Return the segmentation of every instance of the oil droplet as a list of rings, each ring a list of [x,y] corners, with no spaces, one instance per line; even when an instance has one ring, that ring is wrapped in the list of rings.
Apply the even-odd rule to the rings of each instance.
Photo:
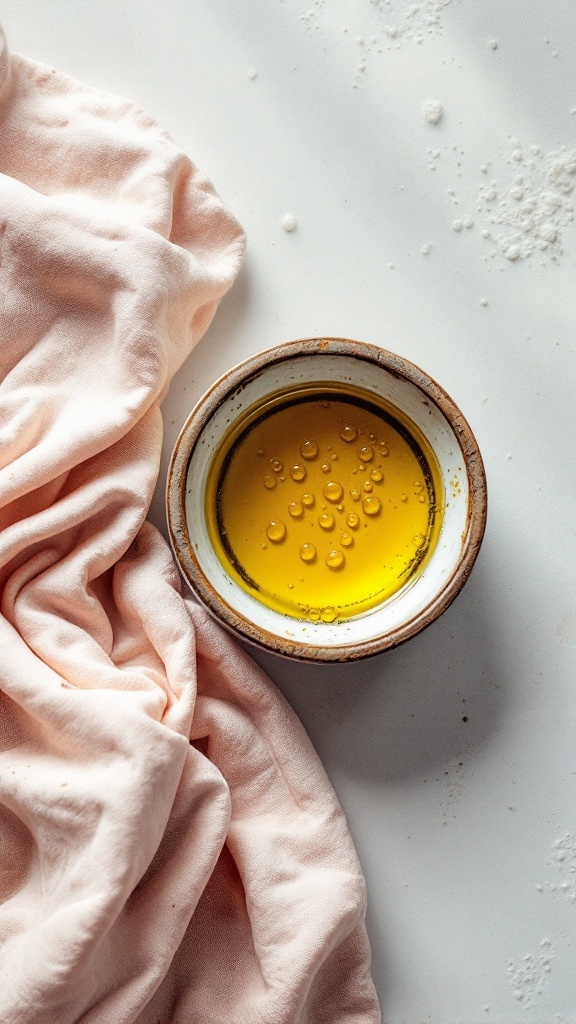
[[[334,448],[330,445],[327,445],[326,451],[331,452],[333,449]]]
[[[358,455],[361,461],[365,463],[369,462],[373,459],[374,453],[372,446],[368,445],[363,447],[358,451]]]
[[[367,480],[366,480],[363,485],[363,490],[366,492],[371,493],[373,490],[373,485],[371,481]]]
[[[330,468],[330,463],[325,459],[324,459],[321,464],[321,468],[322,472],[326,473],[330,472],[331,466]]]
[[[356,488],[352,488],[350,492],[351,497],[355,501],[359,501],[361,496],[361,492]]]
[[[310,508],[314,506],[315,502],[315,498],[313,494],[309,493],[303,493],[302,496],[302,502],[306,508]]]
[[[418,500],[420,503],[424,503],[426,499],[424,495],[423,494],[419,494],[418,496]]]
[[[413,538],[413,542],[414,546],[418,549],[423,547],[425,543],[425,538],[420,534],[416,534]]]
[[[331,623],[335,621],[336,617],[336,611],[333,607],[328,607],[323,609],[321,615],[322,621],[327,623]]]
[[[372,480],[376,482],[382,482],[383,478],[383,475],[380,469],[373,469],[370,474]]]
[[[292,589],[294,588],[294,584],[290,582],[287,585],[288,589]]]
[[[271,520],[266,528],[266,534],[269,540],[273,541],[275,543],[279,543],[284,540],[286,533],[286,526],[281,520]]]
[[[362,506],[364,511],[367,515],[374,516],[378,514],[381,509],[381,505],[380,501],[377,497],[369,496],[363,499]]]
[[[374,443],[377,441],[377,438],[375,434],[371,433],[370,436],[370,440],[373,444]]]
[[[341,551],[335,549],[329,552],[326,557],[325,562],[328,567],[334,569],[340,569],[344,565],[345,557]]]
[[[339,512],[343,512],[344,510],[344,505],[340,503],[340,504],[337,505],[337,509]]]
[[[319,524],[321,528],[328,531],[333,528],[335,523],[334,518],[331,514],[326,513],[319,517]]]
[[[264,455],[264,451],[261,447],[259,450],[258,448],[257,454],[259,457],[263,457]]]
[[[423,486],[422,482],[417,480],[418,481],[414,481],[414,487],[416,491],[421,491],[423,487]]]
[[[304,508],[303,504],[299,501],[292,501],[288,507],[289,514],[294,518],[301,518],[304,512]]]
[[[347,533],[343,533],[340,538],[341,544],[345,547],[349,547],[353,546],[354,542],[353,536]]]
[[[343,495],[343,488],[341,484],[335,481],[331,481],[323,487],[323,493],[326,499],[332,503],[336,503],[340,501]]]
[[[340,433],[340,437],[346,442],[351,442],[355,441],[358,435],[358,432],[355,426],[351,424],[347,424],[341,429]]]
[[[318,446],[316,442],[312,440],[307,440],[301,447],[300,451],[303,458],[310,460],[316,458],[318,454]]]
[[[332,454],[331,456],[331,460],[334,461],[338,461],[338,455],[336,454]]]
[[[274,489],[276,485],[276,479],[269,475],[265,475],[263,482],[265,487],[270,490]]]
[[[304,562],[309,563],[313,562],[316,558],[316,550],[313,544],[308,543],[304,543],[300,548],[300,557]]]
[[[273,459],[275,460],[271,460],[272,469],[277,473],[281,473],[284,467],[281,461],[277,459]]]
[[[263,543],[261,545],[261,549],[263,550],[267,550],[267,544]]]
[[[348,515],[347,520],[347,524],[353,529],[357,529],[359,525],[360,521],[359,516],[353,512]]]
[[[309,608],[308,615],[309,619],[313,622],[318,622],[320,619],[320,611],[315,608]]]
[[[302,481],[306,478],[307,472],[305,466],[299,464],[295,464],[290,470],[290,475],[294,481],[298,482]]]
[[[366,470],[366,466],[362,464],[358,467],[358,468],[360,472],[365,472]]]
[[[386,446],[385,444],[381,443],[381,449],[380,453],[383,458],[388,457],[389,455],[389,450]]]
[[[401,496],[401,500],[404,504],[405,503],[408,501],[408,496],[404,493],[402,493]]]

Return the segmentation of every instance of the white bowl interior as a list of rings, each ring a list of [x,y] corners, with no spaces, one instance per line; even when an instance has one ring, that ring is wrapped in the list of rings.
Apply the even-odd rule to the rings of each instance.
[[[234,611],[256,627],[290,642],[322,647],[338,646],[368,642],[396,630],[415,618],[433,601],[455,572],[467,539],[468,526],[469,490],[463,454],[450,424],[432,400],[413,383],[396,377],[383,366],[348,355],[322,353],[298,356],[270,365],[222,403],[205,426],[196,444],[189,464],[186,483],[186,518],[189,537],[202,571],[213,588]],[[205,494],[209,467],[222,438],[236,419],[257,402],[284,387],[308,382],[349,383],[378,395],[405,413],[423,433],[436,455],[444,490],[444,510],[439,537],[433,552],[423,571],[393,596],[381,604],[348,620],[331,624],[302,621],[269,609],[239,587],[224,569],[211,545],[205,518]]]

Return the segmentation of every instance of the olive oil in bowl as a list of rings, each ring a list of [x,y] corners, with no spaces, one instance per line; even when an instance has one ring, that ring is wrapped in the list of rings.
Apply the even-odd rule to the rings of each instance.
[[[348,384],[305,384],[283,388],[247,409],[225,435],[212,460],[207,477],[205,515],[211,543],[226,573],[243,589],[268,608],[300,620],[331,623],[355,617],[388,600],[420,575],[431,555],[439,534],[443,511],[443,491],[437,459],[423,434],[407,416],[372,393]]]

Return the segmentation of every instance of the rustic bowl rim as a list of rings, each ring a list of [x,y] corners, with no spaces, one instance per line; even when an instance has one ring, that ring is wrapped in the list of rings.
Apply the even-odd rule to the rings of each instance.
[[[318,337],[287,342],[259,352],[236,364],[211,385],[191,411],[181,430],[173,450],[167,474],[166,495],[167,520],[171,545],[182,575],[195,596],[220,623],[237,637],[260,648],[293,660],[314,663],[349,662],[372,656],[400,645],[426,628],[445,611],[461,591],[473,568],[485,533],[487,514],[487,486],[484,465],[475,437],[465,417],[444,389],[414,363],[386,349],[373,344],[344,338]],[[256,625],[230,606],[206,578],[190,541],[186,519],[185,492],[188,469],[195,446],[204,428],[222,402],[268,366],[295,358],[318,354],[352,356],[378,365],[393,375],[414,385],[438,408],[449,424],[462,452],[469,490],[466,541],[455,569],[426,607],[401,625],[375,638],[338,645],[323,646],[289,641]]]

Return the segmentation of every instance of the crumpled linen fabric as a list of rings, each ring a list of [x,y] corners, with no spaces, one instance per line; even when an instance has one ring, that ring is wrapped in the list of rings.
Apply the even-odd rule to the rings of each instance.
[[[0,1023],[6,1024],[373,1024],[379,1020],[364,922],[365,886],[342,811],[299,721],[262,671],[196,604],[182,596],[180,580],[163,539],[145,519],[159,469],[162,429],[159,406],[173,374],[206,329],[243,260],[244,235],[207,180],[141,109],[8,51],[0,29]]]

